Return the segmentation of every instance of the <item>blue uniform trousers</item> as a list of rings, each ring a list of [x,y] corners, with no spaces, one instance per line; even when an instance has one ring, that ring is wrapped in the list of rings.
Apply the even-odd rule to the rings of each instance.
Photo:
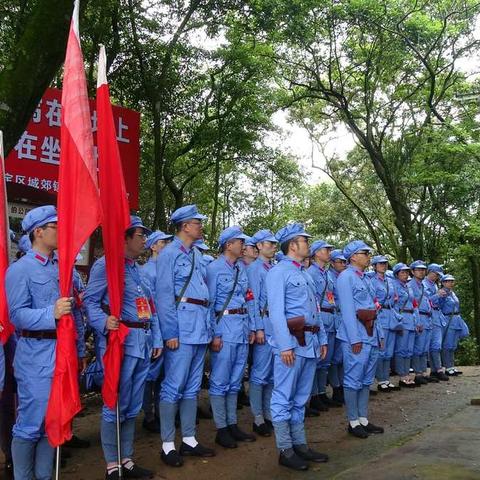
[[[272,419],[274,427],[277,447],[281,450],[290,448],[294,445],[305,444],[304,420],[305,406],[310,395],[315,374],[317,359],[296,356],[293,366],[289,367],[282,362],[280,355],[274,354],[274,387],[271,400],[271,407]]]
[[[161,435],[163,442],[173,442],[175,438],[175,417],[179,405],[182,434],[185,437],[195,436],[195,427],[197,404],[197,399],[201,386],[206,349],[206,344],[188,344],[180,343],[179,348],[175,350],[165,349],[164,354],[164,368],[165,376],[162,383],[160,394],[160,413]]]
[[[149,421],[153,420],[158,413],[158,409],[160,394],[160,389],[162,377],[163,356],[150,363],[150,368],[146,379],[142,409],[144,412],[146,420]]]
[[[376,377],[379,382],[385,382],[389,381],[390,373],[390,368],[391,360],[394,355],[395,346],[396,338],[398,334],[394,331],[385,328],[383,329],[384,337],[384,349],[379,351],[379,357],[377,365]]]
[[[249,386],[249,396],[252,414],[257,420],[260,425],[264,419],[271,420],[270,405],[271,397],[273,389],[273,367],[274,357],[272,348],[266,341],[263,345],[253,344],[253,358],[252,367],[250,371]]]
[[[458,347],[458,343],[462,332],[459,330],[452,328],[448,328],[447,326],[442,328],[443,332],[443,339],[442,352],[441,352],[443,364],[445,368],[449,369],[454,367],[454,353]]]
[[[335,346],[336,334],[333,330],[333,332],[326,332],[328,343],[328,349],[326,357],[322,360],[317,358],[317,368],[314,381],[312,388],[312,395],[324,394],[326,392],[326,388],[328,375],[328,371],[332,363],[334,352]]]
[[[415,337],[414,346],[414,354],[412,360],[412,367],[417,374],[421,373],[426,372],[427,368],[428,353],[430,348],[432,329],[425,329],[420,333],[416,333]]]
[[[397,334],[395,344],[395,370],[400,376],[404,376],[408,375],[413,354],[414,345],[415,337],[415,331],[407,330],[403,330],[403,334]]]

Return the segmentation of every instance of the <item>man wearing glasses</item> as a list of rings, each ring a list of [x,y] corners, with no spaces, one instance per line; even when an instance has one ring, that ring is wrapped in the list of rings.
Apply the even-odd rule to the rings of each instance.
[[[327,455],[311,450],[307,445],[304,426],[305,406],[310,396],[318,358],[325,358],[327,351],[327,339],[319,314],[314,282],[301,263],[309,256],[308,235],[301,224],[295,223],[281,228],[275,236],[285,257],[269,271],[266,277],[266,284],[269,315],[265,320],[265,332],[268,340],[274,351],[274,385],[271,401],[271,411],[277,447],[280,451],[279,464],[295,470],[305,470],[309,469],[308,460],[319,463],[328,461]]]
[[[162,335],[165,342],[164,365],[165,374],[160,393],[160,416],[162,447],[161,458],[168,465],[176,467],[183,465],[183,456],[192,456],[209,457],[214,455],[214,451],[199,444],[196,438],[197,397],[200,391],[206,348],[211,339],[209,324],[209,295],[202,256],[194,246],[194,242],[203,238],[203,227],[202,222],[206,217],[198,212],[196,205],[187,205],[176,210],[171,217],[171,221],[175,226],[176,234],[172,242],[162,250],[157,263],[156,288],[156,299]],[[179,409],[182,434],[182,443],[178,453],[175,447],[175,417]]]
[[[45,432],[44,422],[55,365],[56,335],[56,322],[63,316],[72,312],[73,298],[60,297],[58,265],[53,259],[53,253],[57,246],[57,213],[55,207],[50,205],[36,208],[28,212],[22,223],[22,228],[29,236],[32,247],[23,257],[9,267],[6,277],[6,290],[9,307],[10,318],[19,335],[14,361],[14,372],[17,383],[18,400],[17,417],[13,430],[12,452],[15,479],[26,480],[33,478],[40,480],[46,480],[51,478],[53,466],[54,449],[49,445]]]
[[[359,438],[365,438],[374,433],[383,433],[383,428],[373,425],[368,419],[368,411],[369,389],[374,380],[376,370],[381,333],[378,329],[376,322],[376,308],[374,294],[369,280],[364,273],[370,262],[371,248],[362,241],[356,240],[349,243],[344,249],[344,256],[349,262],[348,268],[339,275],[337,283],[338,294],[342,311],[342,321],[337,332],[337,336],[342,343],[344,370],[344,399],[349,423],[348,428],[349,433]]]

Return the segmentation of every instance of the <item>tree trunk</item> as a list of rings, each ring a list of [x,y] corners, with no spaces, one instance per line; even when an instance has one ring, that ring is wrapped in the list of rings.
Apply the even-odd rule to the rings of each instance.
[[[474,306],[474,330],[477,344],[480,348],[480,262],[478,257],[474,255],[469,256],[469,261],[471,270],[472,280],[473,308]]]
[[[159,228],[165,232],[168,228],[165,203],[163,193],[163,163],[164,165],[160,120],[160,110],[157,103],[154,105],[153,120],[154,148],[154,175],[155,179],[154,188],[155,195],[154,220],[153,228]]]

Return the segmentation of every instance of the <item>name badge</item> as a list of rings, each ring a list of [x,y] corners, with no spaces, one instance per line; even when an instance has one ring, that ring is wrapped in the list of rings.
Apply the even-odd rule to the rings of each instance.
[[[135,300],[137,311],[137,315],[140,320],[150,320],[151,316],[151,312],[150,307],[148,300],[144,297],[137,297]]]

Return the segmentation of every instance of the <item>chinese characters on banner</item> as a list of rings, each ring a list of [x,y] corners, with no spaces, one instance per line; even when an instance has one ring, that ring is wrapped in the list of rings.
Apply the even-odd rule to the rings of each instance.
[[[58,192],[58,178],[60,151],[61,90],[49,88],[45,93],[35,111],[25,131],[6,159],[6,181],[54,193]],[[130,208],[134,210],[138,209],[139,168],[140,147],[139,143],[140,113],[113,105],[113,112],[118,144],[123,167],[127,193],[129,197]],[[95,145],[96,143],[97,119],[94,99],[90,101],[91,119]]]

